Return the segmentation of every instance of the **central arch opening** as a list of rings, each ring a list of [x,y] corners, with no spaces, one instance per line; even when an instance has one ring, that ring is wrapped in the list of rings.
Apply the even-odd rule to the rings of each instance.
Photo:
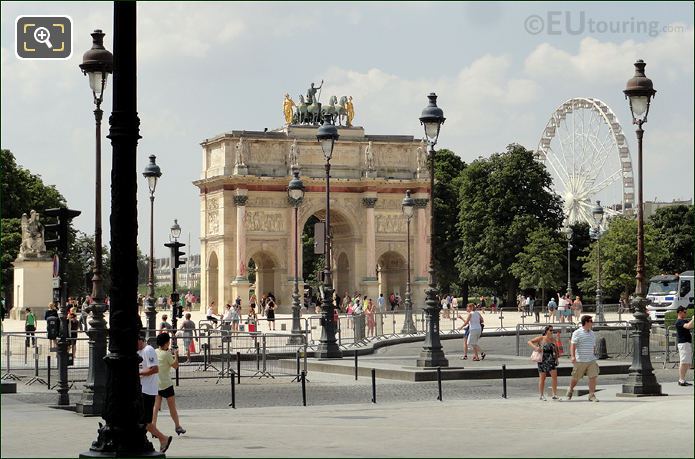
[[[394,251],[390,251],[382,254],[377,263],[377,277],[379,285],[379,292],[384,294],[387,298],[392,292],[403,297],[407,280],[407,264],[405,258],[400,254]]]
[[[331,209],[331,237],[329,250],[330,256],[330,263],[334,287],[341,297],[345,291],[352,291],[356,289],[355,270],[353,269],[355,252],[355,234],[350,221],[341,211]],[[324,255],[315,251],[323,252],[323,224],[325,220],[326,212],[324,208],[313,213],[306,221],[302,230],[302,254],[303,258],[302,265],[305,286],[315,295],[317,287],[322,283],[322,274],[324,266]],[[315,234],[315,224],[321,226]]]

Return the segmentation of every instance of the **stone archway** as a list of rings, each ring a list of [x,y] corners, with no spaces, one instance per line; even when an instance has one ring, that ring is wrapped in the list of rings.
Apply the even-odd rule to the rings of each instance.
[[[393,251],[389,251],[381,255],[377,263],[377,275],[379,286],[379,293],[383,293],[386,298],[394,292],[402,297],[404,296],[407,279],[407,264],[405,259],[400,253]]]
[[[257,298],[259,299],[265,294],[272,293],[280,301],[279,292],[280,284],[277,278],[278,276],[279,263],[268,252],[262,251],[257,251],[250,258],[255,264],[255,283],[254,288]]]
[[[332,207],[330,212],[331,228],[331,264],[333,286],[341,297],[346,290],[351,291],[357,288],[359,281],[356,276],[356,271],[354,267],[356,253],[355,246],[357,241],[358,229],[354,225],[349,213],[340,208],[336,209]],[[310,222],[325,222],[326,214],[325,208],[318,204],[306,210],[300,221],[303,232],[313,236],[314,228]],[[309,272],[303,272],[304,280],[319,280],[317,273]],[[315,243],[323,245],[322,236]],[[323,254],[315,256],[323,260]]]
[[[344,295],[344,292],[352,292],[353,288],[350,277],[350,266],[348,257],[345,252],[341,252],[336,261],[335,282],[337,292],[340,296]]]
[[[212,252],[209,257],[206,270],[207,270],[207,290],[206,292],[208,305],[202,305],[201,308],[207,308],[214,300],[216,310],[219,305],[218,296],[218,273],[219,275],[218,266],[218,258],[216,253]],[[215,309],[213,312],[218,313]]]

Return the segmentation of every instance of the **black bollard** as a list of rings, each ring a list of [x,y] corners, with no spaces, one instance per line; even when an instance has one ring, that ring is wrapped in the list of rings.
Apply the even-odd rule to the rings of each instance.
[[[241,369],[240,356],[240,352],[237,352],[237,383],[240,384],[241,382]]]
[[[231,403],[228,405],[231,406],[234,410],[235,408],[235,375],[233,370],[230,370],[231,390]]]
[[[371,370],[372,386],[372,403],[376,403],[376,369],[372,368]]]
[[[355,349],[354,360],[354,375],[356,382],[358,379],[358,354],[356,350]]]
[[[47,387],[50,391],[51,387],[51,357],[49,354],[47,357]]]
[[[502,396],[506,399],[507,397],[507,386],[506,369],[506,365],[502,365],[503,394]]]
[[[301,373],[301,382],[302,394],[303,406],[307,406],[306,399],[306,383],[305,385],[306,380],[305,376],[306,376],[305,372],[303,370]]]
[[[438,395],[437,400],[442,401],[442,382],[441,367],[437,367],[437,371],[438,389]]]
[[[297,380],[299,381],[300,374],[301,370],[300,349],[299,348],[296,353],[296,368]]]
[[[34,377],[38,378],[39,374],[39,358],[38,347],[35,346],[34,348],[35,354],[34,352],[35,369],[35,373]]]
[[[179,385],[179,368],[176,368],[175,371],[175,382],[177,388]]]

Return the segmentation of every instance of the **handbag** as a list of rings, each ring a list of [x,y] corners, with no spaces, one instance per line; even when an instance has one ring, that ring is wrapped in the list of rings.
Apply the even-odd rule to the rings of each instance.
[[[530,360],[538,363],[542,362],[543,358],[543,354],[542,351],[540,351],[534,350],[531,355]]]

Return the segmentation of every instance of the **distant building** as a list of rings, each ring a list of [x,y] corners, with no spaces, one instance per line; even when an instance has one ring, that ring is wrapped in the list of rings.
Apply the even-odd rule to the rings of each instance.
[[[186,264],[180,266],[177,272],[177,286],[185,288],[192,288],[200,285],[200,254],[188,256]],[[154,270],[155,282],[158,285],[164,285],[171,284],[171,257],[155,258],[155,266]]]
[[[657,209],[667,207],[683,205],[688,206],[692,205],[692,198],[687,200],[674,200],[670,202],[649,201],[645,201],[643,205],[644,217],[646,221],[650,217],[656,213]]]

